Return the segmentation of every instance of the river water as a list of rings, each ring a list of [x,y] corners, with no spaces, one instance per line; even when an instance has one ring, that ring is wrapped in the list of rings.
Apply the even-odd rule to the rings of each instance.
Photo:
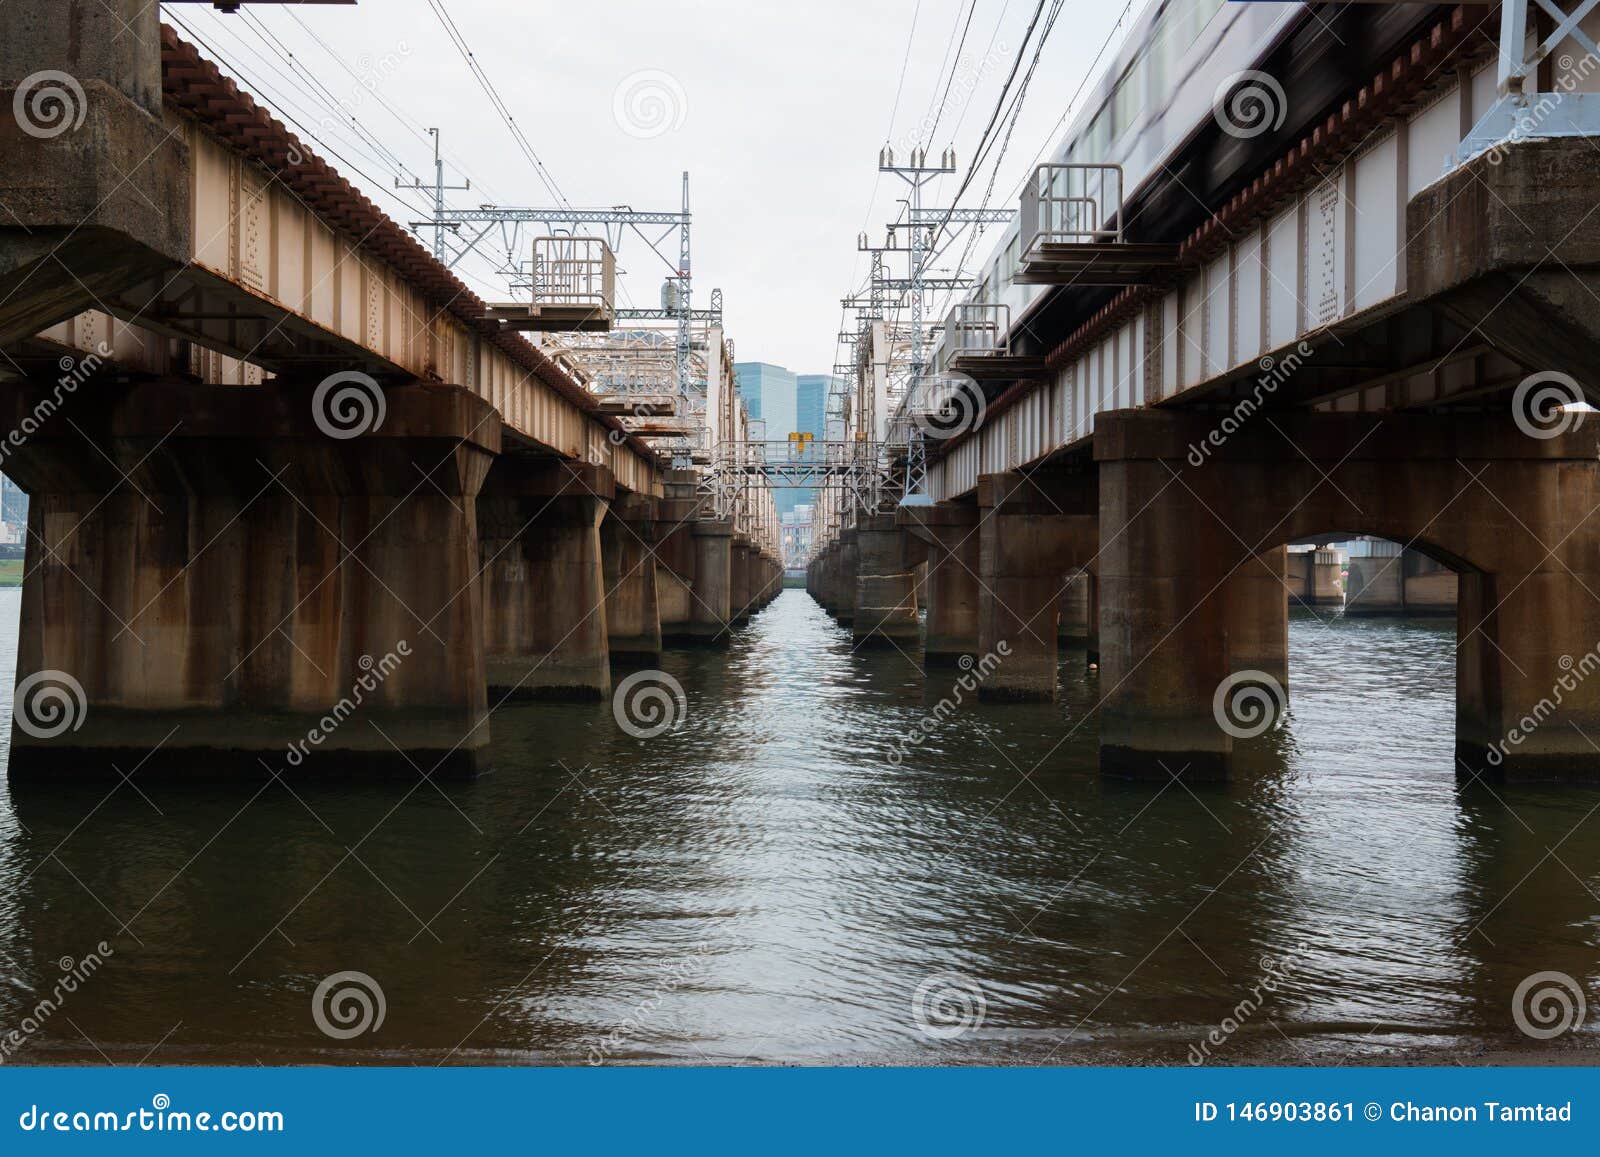
[[[923,726],[959,672],[928,679],[897,651],[861,653],[804,592],[789,590],[741,629],[726,652],[668,651],[662,667],[682,684],[687,709],[677,730],[642,740],[619,729],[610,705],[508,705],[493,716],[493,774],[471,784],[335,787],[130,785],[8,795],[0,808],[0,1035],[24,1025],[11,1062],[286,1063],[991,1063],[1361,1061],[1554,1049],[1572,1059],[1596,1039],[1584,1029],[1543,1044],[1517,1030],[1512,997],[1529,974],[1559,970],[1592,987],[1600,968],[1600,792],[1566,787],[1459,790],[1452,766],[1453,626],[1446,622],[1295,618],[1291,624],[1291,712],[1283,728],[1242,746],[1236,780],[1213,788],[1107,782],[1096,771],[1096,676],[1080,651],[1063,652],[1061,701],[1042,705],[964,704]],[[329,985],[381,989],[383,1020],[346,1039],[321,1030],[348,1024],[314,999],[320,981],[343,971],[366,974]],[[0,591],[0,670],[14,669],[18,593]],[[41,1019],[28,1011],[92,954],[98,969]]]

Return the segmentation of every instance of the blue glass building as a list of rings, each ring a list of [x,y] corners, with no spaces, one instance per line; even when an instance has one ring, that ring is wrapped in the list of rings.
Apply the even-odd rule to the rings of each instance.
[[[770,442],[785,442],[791,433],[808,432],[821,440],[825,430],[824,414],[828,379],[827,375],[796,375],[784,367],[765,362],[737,362],[734,366],[739,394],[751,418],[765,422],[765,438]],[[796,506],[814,502],[813,489],[781,488],[774,495],[779,515],[793,511]]]

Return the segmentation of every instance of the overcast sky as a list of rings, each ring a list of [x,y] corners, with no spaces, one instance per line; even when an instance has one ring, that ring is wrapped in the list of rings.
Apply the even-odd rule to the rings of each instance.
[[[834,361],[840,297],[858,287],[867,267],[855,244],[860,229],[879,235],[905,188],[876,170],[878,149],[888,140],[899,154],[925,134],[947,80],[970,0],[722,0],[711,2],[608,0],[436,0],[454,22],[564,197],[573,205],[676,209],[682,170],[691,172],[696,305],[704,306],[714,285],[724,290],[726,323],[740,359],[780,363],[797,372],[829,372]],[[316,132],[335,165],[402,223],[424,207],[421,193],[402,193],[414,211],[394,197],[395,155],[411,174],[433,180],[428,125],[441,128],[451,184],[470,176],[473,191],[448,193],[451,205],[549,204],[553,198],[470,72],[428,0],[361,0],[355,7],[266,5],[231,17],[194,4],[164,6],[164,18],[193,30],[203,50],[293,127],[286,112]],[[1043,53],[995,185],[991,205],[1014,207],[1018,183],[1062,127],[1071,98],[1124,10],[1120,3],[1069,0]],[[1023,42],[1037,0],[977,0],[930,155],[954,142],[963,173]],[[634,235],[618,254],[629,299],[637,306],[655,305],[667,266]],[[485,297],[507,297],[485,270],[473,269],[467,280]],[[959,185],[961,173],[934,186],[929,202],[943,206]],[[986,165],[960,203],[978,206],[990,174]],[[335,103],[356,111],[368,141],[331,112]],[[993,234],[975,247],[975,262],[989,253]]]

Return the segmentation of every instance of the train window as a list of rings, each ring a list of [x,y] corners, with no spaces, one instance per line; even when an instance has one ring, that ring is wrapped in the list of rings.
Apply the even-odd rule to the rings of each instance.
[[[1117,83],[1112,103],[1113,113],[1112,137],[1118,137],[1132,125],[1144,106],[1145,96],[1142,80],[1144,73],[1144,62],[1142,54]]]
[[[1108,158],[1111,138],[1111,108],[1109,104],[1101,109],[1094,119],[1085,137],[1087,156],[1084,160],[1088,163],[1103,163]]]
[[[1150,69],[1150,89],[1158,104],[1163,104],[1171,71],[1170,62],[1174,55],[1171,46],[1171,31],[1170,8],[1162,11],[1152,29],[1151,42],[1147,57]]]
[[[1226,0],[1195,0],[1196,34],[1204,29],[1214,15],[1221,10]]]

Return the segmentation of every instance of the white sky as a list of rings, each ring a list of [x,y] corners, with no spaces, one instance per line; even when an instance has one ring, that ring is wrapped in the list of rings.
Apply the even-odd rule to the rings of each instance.
[[[858,287],[867,268],[855,237],[866,226],[877,244],[904,191],[899,179],[876,172],[878,149],[889,139],[901,157],[938,99],[969,0],[656,0],[438,0],[453,20],[565,197],[575,206],[628,204],[637,209],[677,209],[682,169],[691,171],[696,306],[706,306],[713,286],[724,290],[726,326],[740,359],[779,363],[796,372],[829,372],[834,362],[840,298]],[[163,18],[196,32],[203,50],[295,129],[285,110],[316,131],[334,165],[402,224],[413,216],[394,196],[395,165],[330,111],[338,102],[356,110],[363,128],[417,176],[433,180],[431,146],[421,127],[442,128],[449,183],[470,176],[472,192],[448,194],[452,206],[550,204],[552,199],[469,71],[427,0],[361,0],[355,8],[265,5],[228,17],[199,5],[164,5]],[[1045,48],[997,180],[991,206],[1013,207],[1020,179],[1062,130],[1061,115],[1123,10],[1121,1],[1069,0]],[[954,142],[962,172],[933,186],[929,203],[942,207],[956,189],[1022,43],[1037,0],[977,0],[958,75],[929,156]],[[672,127],[651,137],[629,134],[614,116],[614,98],[625,79],[647,70],[667,73]],[[636,235],[627,235],[618,258],[631,305],[655,306],[667,268]],[[256,32],[266,28],[332,96],[315,97],[305,77]],[[467,279],[483,297],[509,297],[490,275],[473,269]],[[986,164],[960,204],[977,207],[990,175]],[[988,255],[997,232],[975,246],[974,264]],[[959,243],[940,265],[952,273]],[[402,194],[420,211],[423,194]],[[675,236],[662,250],[675,261]]]

